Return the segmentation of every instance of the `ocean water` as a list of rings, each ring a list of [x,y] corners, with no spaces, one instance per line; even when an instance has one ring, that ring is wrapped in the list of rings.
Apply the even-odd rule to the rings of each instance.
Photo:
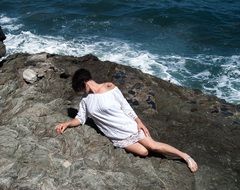
[[[108,60],[133,67],[163,79],[179,85],[201,90],[206,93],[211,94],[235,104],[240,104],[240,0],[234,0],[153,0],[147,1],[141,0],[49,0],[0,0],[0,23],[7,37],[5,43],[7,47],[7,55],[18,52],[25,52],[32,53],[45,52],[65,55],[82,56],[89,53],[96,55],[102,60]]]

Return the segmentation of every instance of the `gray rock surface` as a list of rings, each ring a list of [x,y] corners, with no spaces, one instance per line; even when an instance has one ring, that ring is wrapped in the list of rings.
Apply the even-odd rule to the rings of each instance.
[[[171,84],[131,68],[106,61],[102,62],[92,55],[87,55],[83,57],[76,57],[53,55],[43,53],[34,55],[24,54],[15,54],[0,62],[0,189],[39,189],[43,190],[114,189],[127,189],[131,190],[152,189],[166,189],[170,190],[181,189],[194,189],[198,190],[211,189],[226,190],[224,189],[238,190],[240,185],[240,140],[240,106],[229,104],[215,97],[205,95],[197,90],[191,90]],[[153,154],[144,159],[127,153],[121,149],[115,149],[107,138],[97,131],[90,120],[85,126],[69,129],[62,135],[57,135],[54,129],[55,125],[74,116],[81,96],[74,93],[71,87],[71,75],[80,67],[89,69],[93,73],[93,77],[99,82],[112,81],[122,90],[130,103],[148,127],[153,137],[157,140],[168,143],[191,154],[199,164],[199,171],[193,175],[188,169],[184,163],[177,159],[167,158]],[[37,73],[38,80],[32,84],[25,82],[22,76],[23,71],[30,68]]]

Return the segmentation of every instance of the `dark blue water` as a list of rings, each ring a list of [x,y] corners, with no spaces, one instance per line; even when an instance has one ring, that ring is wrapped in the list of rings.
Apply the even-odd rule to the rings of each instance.
[[[0,0],[0,24],[7,36],[6,44],[8,54],[19,52],[35,53],[44,51],[57,54],[80,56],[89,53],[94,54],[103,60],[109,60],[141,69],[143,71],[180,85],[200,89],[207,93],[216,95],[230,102],[240,103],[240,5],[240,0],[198,0],[173,0],[169,1],[117,0],[113,1],[107,0],[75,0],[62,1],[58,0],[45,1],[15,0]]]

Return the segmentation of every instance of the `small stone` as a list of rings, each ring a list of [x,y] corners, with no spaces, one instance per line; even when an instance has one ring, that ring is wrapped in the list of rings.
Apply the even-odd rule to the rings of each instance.
[[[32,84],[33,83],[37,81],[37,74],[34,70],[30,69],[27,69],[23,71],[23,77],[25,81]]]
[[[71,164],[70,162],[66,160],[66,161],[63,162],[63,166],[66,168],[67,168],[72,165]]]
[[[152,109],[156,110],[156,103],[151,99],[151,95],[150,97],[149,95],[146,101],[151,107]]]
[[[46,72],[47,71],[43,68],[41,68],[37,70],[37,77],[39,78],[43,78],[45,76]]]

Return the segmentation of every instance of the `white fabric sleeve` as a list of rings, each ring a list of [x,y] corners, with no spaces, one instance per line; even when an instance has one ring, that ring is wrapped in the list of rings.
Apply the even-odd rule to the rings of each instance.
[[[87,112],[86,107],[86,103],[82,100],[81,100],[79,105],[79,109],[77,115],[74,117],[80,121],[81,125],[84,125],[86,121],[88,116],[86,115],[88,115]]]
[[[119,89],[118,87],[115,91],[115,94],[114,94],[116,98],[116,100],[120,103],[121,107],[121,108],[124,112],[124,113],[130,117],[135,120],[138,116],[137,115],[130,105],[125,98],[122,93]]]

